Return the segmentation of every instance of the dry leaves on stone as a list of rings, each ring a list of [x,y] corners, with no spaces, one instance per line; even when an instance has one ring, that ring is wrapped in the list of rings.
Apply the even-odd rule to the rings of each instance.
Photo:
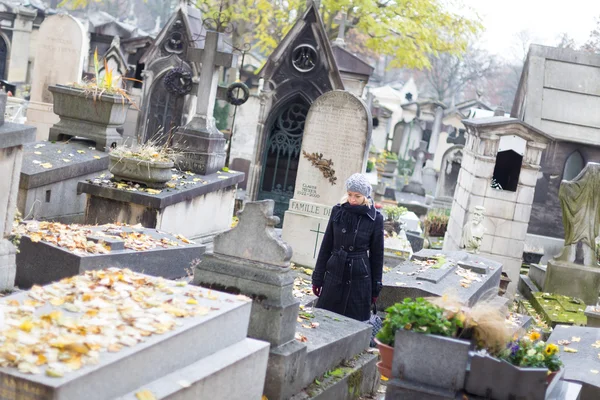
[[[460,282],[461,286],[465,288],[469,288],[472,283],[475,282],[482,282],[481,275],[474,272],[468,269],[462,268],[457,266],[456,269],[455,273],[461,277],[464,278],[460,280]]]
[[[175,282],[134,273],[129,270],[113,268],[101,271],[88,271],[83,275],[68,278],[44,287],[34,286],[27,292],[28,298],[21,303],[13,298],[4,301],[5,325],[0,331],[3,341],[0,345],[0,366],[16,368],[22,373],[41,374],[44,368],[47,376],[61,377],[86,365],[98,364],[102,352],[117,352],[124,348],[134,346],[154,335],[160,335],[176,329],[181,325],[180,319],[205,315],[218,308],[199,304],[211,299],[210,291],[194,286],[181,287]],[[39,311],[48,304],[55,306],[52,311],[44,313]]]
[[[123,240],[125,248],[137,251],[144,251],[160,247],[164,248],[181,246],[182,244],[167,238],[157,238],[138,232],[125,232],[121,229],[127,225],[108,224],[101,226],[101,230],[92,230],[90,226],[73,224],[69,225],[54,222],[42,221],[31,221],[20,224],[13,230],[13,234],[25,235],[29,237],[32,242],[44,242],[53,244],[77,254],[106,254],[110,252],[110,247],[103,241],[96,242],[88,240],[89,236],[112,238],[113,239],[119,238]],[[190,240],[178,236],[177,239],[186,244],[191,244]]]

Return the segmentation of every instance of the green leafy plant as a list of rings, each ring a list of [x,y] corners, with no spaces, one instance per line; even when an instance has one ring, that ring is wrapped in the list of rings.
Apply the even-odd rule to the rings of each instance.
[[[401,216],[405,214],[408,210],[404,207],[394,206],[384,206],[383,210],[388,220],[394,221],[398,221]]]
[[[563,364],[559,358],[559,347],[554,344],[547,344],[543,341],[539,340],[541,335],[536,331],[530,332],[530,334],[508,343],[505,349],[498,354],[498,358],[502,359],[515,366],[528,368],[546,368],[553,372],[558,371]]]
[[[383,323],[382,329],[378,333],[376,337],[382,343],[390,346],[394,346],[395,335],[397,330],[402,329],[426,334],[430,334],[448,337],[457,337],[459,329],[463,327],[464,316],[461,312],[455,313],[449,313],[441,307],[434,305],[422,298],[411,299],[407,298],[401,303],[397,303],[386,310],[387,315]]]
[[[374,167],[374,163],[370,158],[367,162],[366,168],[366,172],[368,173],[372,171]]]
[[[444,236],[449,220],[450,210],[432,210],[426,215],[424,223],[426,236]]]
[[[384,151],[383,156],[386,160],[398,160],[398,155],[394,152],[388,151]]]

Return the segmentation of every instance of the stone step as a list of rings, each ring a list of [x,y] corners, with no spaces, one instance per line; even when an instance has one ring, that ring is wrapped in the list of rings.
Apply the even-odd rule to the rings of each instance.
[[[265,378],[269,349],[269,343],[247,338],[200,360],[143,386],[117,400],[137,400],[136,393],[145,392],[150,392],[155,400],[194,400],[200,399],[255,400],[261,400],[263,393],[263,383]]]
[[[318,382],[314,382],[308,387],[299,393],[293,396],[290,400],[353,400],[359,396],[372,395],[376,393],[379,386],[379,373],[376,366],[379,355],[365,352],[349,362],[347,366],[341,366],[329,372],[328,376]]]
[[[532,293],[539,291],[539,290],[530,278],[526,275],[520,275],[517,289],[521,296],[530,301],[531,301],[533,297]]]
[[[196,362],[245,339],[250,318],[251,302],[243,300],[231,295],[203,289],[204,297],[198,300],[198,305],[212,309],[208,314],[180,319],[181,325],[175,329],[161,335],[150,336],[143,342],[114,353],[108,352],[101,354],[98,364],[85,366],[78,370],[67,373],[61,378],[48,377],[43,373],[39,375],[24,375],[15,368],[0,368],[0,381],[13,379],[17,384],[39,388],[54,400],[84,399],[89,400],[103,400],[123,395],[141,386]],[[47,304],[35,310],[37,315],[46,314],[59,308]],[[15,299],[21,303],[28,298],[26,291],[2,299],[7,301]],[[184,296],[176,293],[172,298]]]
[[[304,388],[311,384],[316,378],[335,368],[344,360],[350,360],[362,353],[369,348],[372,327],[365,323],[350,319],[335,313],[321,309],[314,309],[305,311],[304,315],[311,314],[315,317],[298,323],[296,333],[302,335],[306,338],[307,351],[304,368],[300,376],[298,389]],[[318,324],[317,328],[306,328],[312,324]]]

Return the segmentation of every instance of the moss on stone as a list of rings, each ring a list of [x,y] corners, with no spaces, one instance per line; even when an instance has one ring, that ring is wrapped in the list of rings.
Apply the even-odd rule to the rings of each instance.
[[[585,309],[585,304],[579,299],[567,296],[556,294],[540,292],[533,292],[531,302],[533,307],[548,324],[553,328],[558,324],[586,326],[587,319],[584,313]]]

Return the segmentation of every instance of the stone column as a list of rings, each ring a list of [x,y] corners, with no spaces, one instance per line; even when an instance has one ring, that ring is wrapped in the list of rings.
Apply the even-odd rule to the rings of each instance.
[[[432,129],[432,133],[430,139],[428,149],[428,153],[435,154],[437,147],[441,130],[443,115],[444,111],[442,107],[438,105],[435,110],[435,115]]]
[[[7,97],[5,93],[0,93],[0,126],[3,126],[0,130],[0,253],[0,292],[14,287],[16,268],[16,250],[12,243],[6,238],[11,232],[15,212],[17,208],[17,198],[23,152],[23,143],[35,141],[35,128],[19,124],[4,123],[4,115]]]
[[[12,43],[9,58],[9,65],[7,79],[10,83],[21,84],[26,83],[29,58],[30,42],[30,38],[33,26],[33,22],[37,14],[37,10],[31,10],[24,7],[20,7],[17,12],[12,33]]]

